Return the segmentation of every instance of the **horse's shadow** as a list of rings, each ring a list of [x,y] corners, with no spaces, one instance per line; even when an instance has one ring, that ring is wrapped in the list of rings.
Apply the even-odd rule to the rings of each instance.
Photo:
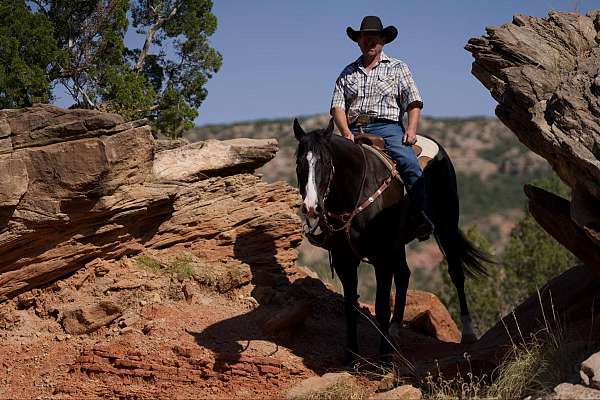
[[[199,332],[189,331],[200,346],[212,350],[215,355],[215,370],[226,369],[226,364],[235,363],[244,354],[252,353],[253,341],[266,341],[262,345],[263,356],[276,354],[282,346],[301,358],[306,367],[319,374],[331,369],[343,367],[344,358],[345,326],[342,296],[330,290],[319,279],[294,276],[293,270],[286,273],[277,259],[277,250],[272,235],[258,227],[237,236],[234,246],[235,257],[250,266],[253,286],[252,297],[258,302],[258,306],[244,314],[220,321]],[[267,321],[293,307],[300,302],[308,302],[311,312],[302,324],[274,332],[264,328]],[[376,328],[365,318],[361,318],[360,330],[361,344],[365,350],[376,350],[378,341]],[[370,358],[377,354],[364,354]],[[264,350],[271,346],[267,355]]]

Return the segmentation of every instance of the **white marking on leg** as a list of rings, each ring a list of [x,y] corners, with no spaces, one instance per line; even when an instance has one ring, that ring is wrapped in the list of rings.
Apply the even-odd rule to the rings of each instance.
[[[309,164],[309,171],[308,178],[305,191],[306,195],[304,200],[304,204],[307,211],[309,215],[314,214],[317,204],[318,199],[316,187],[315,174],[315,167],[316,159],[313,154],[313,153],[309,151],[306,157]]]

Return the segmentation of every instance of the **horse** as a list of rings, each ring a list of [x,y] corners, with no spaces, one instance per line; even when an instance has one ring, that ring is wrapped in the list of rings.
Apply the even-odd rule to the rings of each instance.
[[[393,349],[389,336],[398,339],[403,318],[409,280],[411,272],[406,261],[405,244],[414,239],[415,222],[409,196],[405,196],[402,185],[391,184],[389,176],[394,175],[373,152],[367,151],[360,145],[333,133],[333,118],[326,128],[305,132],[295,118],[292,129],[299,144],[296,151],[296,171],[299,190],[302,197],[302,211],[307,221],[306,235],[312,243],[329,250],[331,266],[342,283],[347,336],[346,362],[350,363],[356,360],[358,353],[357,324],[358,308],[358,265],[363,258],[374,266],[376,281],[375,315],[381,334],[379,351],[381,356],[389,355]],[[487,274],[484,262],[491,262],[490,258],[470,242],[459,229],[459,203],[455,171],[448,154],[438,142],[439,151],[422,172],[428,200],[428,214],[435,227],[434,236],[447,260],[449,274],[457,292],[460,305],[462,328],[462,342],[469,343],[476,341],[464,289],[465,275],[476,276]],[[394,279],[396,290],[393,313],[390,320],[390,299],[392,279]]]

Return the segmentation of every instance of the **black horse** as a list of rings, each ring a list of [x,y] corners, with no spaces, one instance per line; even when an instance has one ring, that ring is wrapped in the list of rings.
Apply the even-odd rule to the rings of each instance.
[[[365,258],[374,266],[377,286],[375,308],[378,325],[382,332],[397,337],[403,317],[410,274],[405,255],[405,244],[414,239],[415,222],[411,215],[410,202],[399,185],[391,185],[379,195],[377,191],[390,176],[390,172],[377,156],[351,141],[333,134],[333,119],[327,128],[305,133],[298,122],[294,119],[294,133],[299,143],[296,154],[296,169],[299,188],[304,202],[302,207],[311,228],[308,235],[313,243],[330,250],[332,266],[343,285],[347,328],[347,359],[352,360],[358,353],[357,326],[358,298],[357,294],[358,268],[361,258]],[[460,303],[463,342],[471,342],[475,340],[464,290],[465,271],[468,275],[486,274],[482,261],[489,261],[488,257],[470,243],[458,228],[459,206],[455,171],[447,154],[440,145],[439,153],[426,167],[423,174],[429,206],[428,213],[436,228],[435,236],[448,262],[450,276],[457,290]],[[390,300],[392,277],[395,281],[396,291],[394,310],[390,325]],[[383,356],[392,350],[387,338],[381,337],[380,352]],[[320,235],[316,234],[319,229],[323,231]]]

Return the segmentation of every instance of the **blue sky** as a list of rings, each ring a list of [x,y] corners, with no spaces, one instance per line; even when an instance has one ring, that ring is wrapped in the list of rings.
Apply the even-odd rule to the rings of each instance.
[[[449,116],[493,115],[495,104],[489,93],[470,73],[472,57],[464,48],[468,39],[485,33],[485,27],[510,22],[515,13],[546,17],[550,10],[572,11],[576,9],[583,13],[600,6],[600,0],[572,1],[461,0],[457,1],[439,0],[417,1],[393,0],[362,1],[354,0],[338,1],[230,0],[216,0],[213,9],[219,24],[217,31],[211,38],[211,43],[223,56],[223,66],[207,85],[208,96],[201,109],[196,124],[218,123],[263,118],[285,117],[328,112],[333,83],[344,66],[360,55],[357,45],[346,37],[345,28],[350,25],[357,30],[363,15],[379,15],[386,26],[392,24],[399,28],[399,38],[384,47],[385,52],[406,62],[411,69],[424,99],[424,115]]]
[[[399,37],[384,48],[385,53],[407,62],[424,99],[423,115],[446,116],[494,115],[495,103],[487,91],[470,73],[472,57],[464,48],[469,38],[485,34],[485,27],[510,22],[516,13],[545,17],[550,10],[587,12],[590,8],[600,8],[600,0],[531,0],[527,1],[505,0],[442,0],[412,1],[398,0],[346,1],[312,0],[297,1],[281,0],[214,0],[213,11],[219,21],[217,31],[210,39],[211,43],[223,56],[223,67],[207,84],[208,96],[200,109],[196,124],[226,123],[254,119],[288,117],[328,112],[333,84],[343,67],[360,55],[358,47],[346,37],[345,29],[349,25],[357,29],[364,15],[379,15],[385,25],[395,25],[399,31]],[[56,102],[64,106],[65,98]],[[128,35],[128,43],[136,35]]]

